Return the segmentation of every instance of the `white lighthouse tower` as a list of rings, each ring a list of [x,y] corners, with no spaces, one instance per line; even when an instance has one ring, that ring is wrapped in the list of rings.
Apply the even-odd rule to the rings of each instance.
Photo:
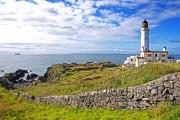
[[[169,57],[168,52],[166,49],[166,47],[164,47],[162,51],[155,51],[149,50],[149,32],[148,23],[145,18],[145,20],[142,22],[141,31],[141,42],[140,55],[133,56],[127,57],[128,58],[124,61],[124,65],[123,66],[133,67],[137,67],[144,64],[153,63],[173,63],[174,59],[173,57]]]
[[[143,55],[144,51],[149,51],[149,34],[148,21],[147,23],[146,19],[142,22],[141,33],[141,49],[140,47],[141,53],[141,57],[144,57],[144,53]]]

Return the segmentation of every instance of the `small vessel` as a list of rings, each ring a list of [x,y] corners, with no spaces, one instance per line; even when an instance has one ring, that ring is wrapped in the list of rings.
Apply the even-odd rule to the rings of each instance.
[[[0,72],[6,72],[4,70],[0,70]]]
[[[13,55],[22,55],[20,53],[16,53]]]

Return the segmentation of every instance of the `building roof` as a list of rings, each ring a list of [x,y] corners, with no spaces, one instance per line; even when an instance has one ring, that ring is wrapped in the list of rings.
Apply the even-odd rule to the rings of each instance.
[[[144,59],[144,57],[139,56],[136,58],[140,59]]]
[[[150,53],[168,53],[168,51],[145,51],[143,52]]]
[[[144,21],[142,23],[142,28],[148,28],[148,23],[145,18]]]

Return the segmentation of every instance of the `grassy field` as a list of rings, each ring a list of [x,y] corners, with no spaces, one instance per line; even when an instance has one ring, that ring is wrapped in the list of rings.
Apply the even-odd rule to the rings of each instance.
[[[56,80],[55,82],[49,83],[43,83],[26,88],[21,88],[16,90],[16,92],[27,92],[33,95],[38,96],[56,95],[77,94],[82,92],[100,90],[110,88],[125,87],[139,85],[143,84],[147,82],[158,78],[161,76],[166,74],[175,72],[180,71],[180,64],[149,64],[136,68],[128,68],[116,67],[100,69],[86,70],[68,72],[63,75]],[[56,69],[55,71],[60,71],[57,66]]]
[[[100,69],[88,70],[69,72],[62,76],[56,81],[52,83],[43,83],[26,88],[22,88],[17,90],[9,91],[5,90],[4,88],[0,87],[0,120],[176,120],[180,119],[180,106],[171,106],[166,103],[162,103],[157,107],[145,110],[123,110],[101,109],[94,109],[76,108],[68,106],[63,106],[47,105],[34,103],[30,103],[25,100],[16,97],[12,92],[28,92],[34,95],[53,95],[72,94],[76,94],[81,92],[97,90],[108,88],[124,87],[131,86],[139,85],[160,77],[162,75],[178,71],[180,71],[180,64],[150,64],[152,65],[147,65],[137,68],[123,68],[119,67],[111,68]]]
[[[0,120],[176,120],[180,119],[180,106],[171,106],[166,103],[161,103],[158,107],[149,109],[147,110],[122,110],[102,109],[93,109],[77,108],[66,106],[58,106],[39,104],[33,103],[29,103],[26,101],[18,98],[8,91],[0,87]]]

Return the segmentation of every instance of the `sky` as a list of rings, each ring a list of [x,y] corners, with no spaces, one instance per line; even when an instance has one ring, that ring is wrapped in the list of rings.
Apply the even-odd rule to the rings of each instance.
[[[135,54],[140,51],[140,32],[142,21],[146,18],[149,23],[150,35],[150,50],[161,50],[165,45],[170,54],[180,54],[180,0],[0,0],[0,53],[13,53],[18,52],[26,54],[58,54],[81,53],[104,53]]]

